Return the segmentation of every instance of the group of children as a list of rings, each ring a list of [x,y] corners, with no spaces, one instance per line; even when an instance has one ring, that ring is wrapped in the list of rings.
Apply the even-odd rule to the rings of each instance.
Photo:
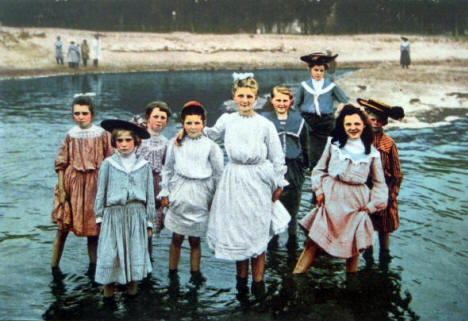
[[[388,253],[389,234],[398,227],[397,197],[402,177],[395,144],[382,130],[389,117],[400,120],[404,115],[401,107],[393,107],[373,99],[358,99],[359,105],[348,104],[344,92],[324,76],[327,65],[337,57],[314,53],[300,58],[308,64],[312,78],[301,83],[295,95],[285,86],[273,87],[270,99],[272,110],[260,115],[254,108],[260,87],[251,74],[236,74],[231,95],[237,106],[237,112],[223,114],[212,127],[206,127],[206,108],[198,101],[189,101],[181,108],[180,119],[183,129],[169,141],[161,133],[172,114],[166,103],[159,101],[148,103],[145,113],[146,127],[122,120],[104,120],[99,127],[93,124],[94,107],[90,98],[82,95],[74,99],[72,110],[76,125],[67,134],[56,161],[58,181],[52,218],[58,227],[52,258],[52,268],[58,267],[68,231],[88,238],[88,250],[91,264],[96,264],[95,281],[104,285],[104,297],[109,300],[114,296],[114,283],[126,284],[128,296],[137,294],[137,283],[151,272],[153,229],[158,233],[165,227],[172,232],[169,262],[169,275],[177,274],[182,242],[187,235],[189,241],[191,281],[200,284],[204,279],[200,271],[201,237],[205,237],[216,258],[235,261],[238,297],[245,300],[248,295],[249,260],[252,268],[252,292],[258,300],[264,297],[265,252],[272,237],[288,228],[289,242],[296,242],[296,226],[302,187],[307,171],[311,170],[315,208],[298,223],[308,238],[293,273],[305,273],[321,249],[334,257],[346,258],[348,273],[357,271],[359,253],[371,247],[374,228],[379,231],[381,250]],[[335,124],[333,99],[342,103]],[[224,165],[223,154],[216,141],[223,141],[228,162]]]

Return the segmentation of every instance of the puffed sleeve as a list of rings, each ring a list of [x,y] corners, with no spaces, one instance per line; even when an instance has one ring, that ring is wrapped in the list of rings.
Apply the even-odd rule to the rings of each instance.
[[[97,189],[96,198],[94,204],[94,208],[96,220],[96,223],[101,223],[103,219],[103,213],[106,201],[107,189],[108,185],[109,167],[110,166],[108,161],[104,160],[101,164],[98,174]]]
[[[223,138],[225,132],[226,126],[226,118],[230,115],[226,113],[222,115],[218,118],[218,119],[213,127],[205,127],[203,131],[204,134],[209,138],[215,141],[216,141]]]
[[[300,112],[301,110],[301,108],[300,108],[304,100],[304,90],[302,86],[303,85],[299,85],[296,91],[296,93],[294,99],[294,107],[296,110]]]
[[[174,139],[171,139],[167,146],[168,146],[165,157],[165,162],[161,173],[162,179],[160,184],[161,190],[156,198],[160,199],[164,197],[168,197],[170,192],[169,189],[169,183],[174,174],[174,167],[175,161],[174,148],[181,148],[174,145]]]
[[[371,172],[372,184],[372,188],[370,192],[370,200],[366,206],[372,214],[377,211],[383,210],[387,207],[388,197],[388,188],[386,184],[381,162],[380,155],[372,158],[371,166],[370,170]]]
[[[341,103],[347,103],[348,101],[348,99],[346,95],[342,89],[336,85],[335,86],[333,89],[333,94],[336,99],[337,100]]]
[[[273,123],[267,120],[266,125],[266,133],[267,155],[267,159],[273,164],[273,168],[275,173],[275,183],[276,187],[283,187],[288,185],[289,183],[285,180],[284,176],[287,170],[285,163],[285,157],[278,134],[276,129]]]
[[[151,228],[153,228],[153,223],[152,223],[155,219],[156,215],[155,206],[154,191],[153,176],[151,167],[149,163],[147,163],[146,166],[146,174],[147,178],[146,187],[146,214],[147,226]]]
[[[316,165],[313,169],[311,175],[312,190],[316,196],[323,194],[322,186],[322,182],[324,178],[328,175],[328,166],[331,155],[331,138],[329,138],[321,156]]]
[[[103,134],[104,146],[104,157],[106,158],[112,155],[114,151],[114,150],[111,143],[111,135],[109,132],[105,131]]]
[[[55,171],[57,172],[63,170],[65,170],[68,166],[70,161],[69,156],[69,147],[71,143],[71,140],[69,135],[67,135],[64,140],[61,146],[57,157],[55,161]]]
[[[213,171],[213,177],[216,185],[216,187],[222,175],[224,167],[224,160],[223,153],[221,149],[217,144],[213,142],[211,145],[210,153],[209,156],[209,160],[211,164]]]

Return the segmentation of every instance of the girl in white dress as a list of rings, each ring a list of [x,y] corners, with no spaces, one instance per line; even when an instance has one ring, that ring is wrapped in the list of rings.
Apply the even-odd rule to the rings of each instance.
[[[257,299],[263,297],[265,291],[263,282],[265,261],[265,251],[272,236],[272,222],[274,202],[279,199],[282,189],[288,183],[283,179],[286,169],[284,156],[279,138],[273,123],[255,112],[253,107],[258,95],[258,84],[251,74],[247,78],[235,80],[233,87],[233,99],[238,107],[238,112],[230,114],[223,114],[212,128],[205,128],[205,134],[209,137],[215,139],[224,137],[224,146],[229,159],[215,194],[209,220],[207,236],[208,245],[214,250],[215,257],[222,259],[235,260],[237,265],[237,286],[239,299],[246,299],[248,291],[247,282],[250,259],[252,266],[252,291]],[[286,214],[289,219],[285,221],[284,228],[286,228],[290,217]]]
[[[223,153],[217,144],[208,138],[202,135],[205,122],[205,110],[199,102],[191,101],[184,105],[181,114],[181,121],[183,125],[184,134],[182,139],[175,138],[169,141],[165,164],[162,171],[161,191],[158,196],[161,200],[161,207],[168,207],[164,223],[165,227],[173,232],[169,260],[169,276],[174,276],[177,272],[180,255],[181,247],[185,235],[188,235],[191,251],[190,257],[192,280],[196,284],[204,280],[200,272],[200,262],[201,256],[200,237],[205,236],[208,222],[209,210],[218,182],[223,170]]]

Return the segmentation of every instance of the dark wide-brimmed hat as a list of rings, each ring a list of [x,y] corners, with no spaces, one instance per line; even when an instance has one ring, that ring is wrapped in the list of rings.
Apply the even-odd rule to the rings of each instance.
[[[309,64],[310,65],[326,65],[334,60],[339,55],[337,54],[331,56],[321,52],[316,52],[300,57],[301,60]]]
[[[408,41],[408,38],[404,36],[401,36],[401,39],[404,41]]]
[[[389,117],[396,120],[400,120],[404,118],[405,114],[403,108],[399,106],[391,106],[383,102],[373,98],[367,100],[359,98],[358,97],[357,101],[360,105],[365,107],[369,113],[373,113],[377,115],[385,118]]]
[[[143,139],[146,139],[150,138],[150,135],[146,130],[131,122],[115,119],[108,119],[101,122],[101,127],[110,132],[111,132],[115,129],[130,130],[136,134],[138,136]]]

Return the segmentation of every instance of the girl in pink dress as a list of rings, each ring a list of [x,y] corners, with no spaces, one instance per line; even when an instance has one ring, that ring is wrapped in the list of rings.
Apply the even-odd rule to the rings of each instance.
[[[94,210],[98,172],[101,162],[113,153],[109,134],[101,127],[91,124],[94,113],[94,108],[92,100],[88,96],[80,95],[74,99],[72,106],[72,114],[76,125],[68,131],[55,162],[55,169],[58,175],[58,183],[55,190],[54,208],[52,214],[52,221],[57,224],[58,229],[54,243],[51,264],[52,268],[58,267],[69,230],[77,236],[86,236],[88,240],[88,253],[91,264],[95,264],[99,230],[96,221]]]
[[[317,201],[316,208],[300,221],[300,225],[307,235],[305,246],[294,270],[295,274],[305,273],[312,264],[320,248],[332,256],[346,259],[346,272],[357,272],[359,253],[372,245],[373,237],[373,227],[369,215],[387,207],[388,190],[385,181],[379,152],[372,146],[373,138],[373,133],[365,112],[359,108],[348,104],[343,107],[336,121],[336,125],[319,161],[312,171],[312,189],[316,196]],[[373,188],[369,189],[366,184],[368,177],[373,181]]]

